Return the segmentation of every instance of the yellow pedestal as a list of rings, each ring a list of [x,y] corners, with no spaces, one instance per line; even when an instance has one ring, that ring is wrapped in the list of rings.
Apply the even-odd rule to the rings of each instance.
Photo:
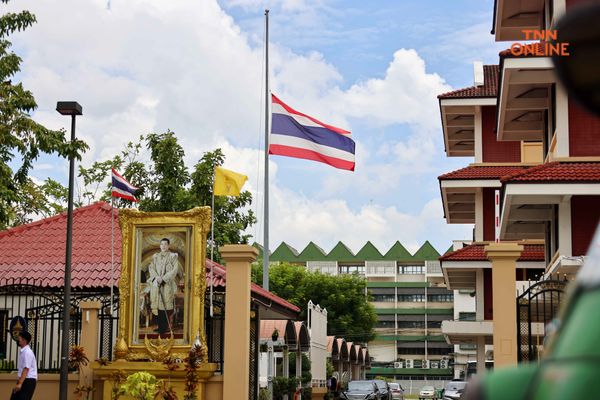
[[[136,372],[144,371],[153,374],[157,379],[170,380],[171,384],[180,398],[183,398],[185,391],[185,366],[182,362],[175,371],[168,371],[163,363],[157,362],[137,362],[118,360],[105,366],[101,365],[97,362],[93,362],[91,366],[94,372],[95,383],[99,383],[96,388],[103,394],[99,398],[97,394],[93,398],[105,400],[111,400],[111,395],[113,387],[113,383],[109,379],[112,374],[118,371],[122,371],[126,375],[130,375]],[[197,396],[199,400],[206,400],[205,389],[207,380],[213,376],[217,368],[217,364],[207,363],[200,366],[197,370],[197,375],[199,380]],[[121,396],[121,400],[129,400],[130,398],[126,396]]]

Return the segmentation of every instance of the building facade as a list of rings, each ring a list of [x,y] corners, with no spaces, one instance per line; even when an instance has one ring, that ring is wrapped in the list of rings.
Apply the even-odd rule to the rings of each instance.
[[[451,379],[453,375],[452,367],[455,348],[446,342],[441,330],[442,321],[454,319],[454,293],[446,288],[438,259],[441,255],[429,242],[425,242],[413,255],[398,241],[385,253],[381,252],[369,241],[355,254],[341,241],[327,253],[311,241],[301,253],[285,243],[281,243],[271,255],[271,262],[286,262],[303,266],[309,270],[332,275],[345,274],[358,274],[367,280],[368,294],[377,314],[376,338],[368,344],[372,367],[366,371],[367,376],[386,376],[396,379]]]
[[[535,359],[542,353],[546,325],[556,314],[562,294],[561,282],[572,278],[582,264],[600,217],[600,119],[584,110],[567,92],[557,80],[551,59],[540,53],[515,55],[508,49],[500,53],[498,65],[474,65],[474,86],[438,95],[447,157],[469,157],[473,162],[464,168],[439,176],[446,223],[474,224],[473,236],[440,258],[445,281],[450,289],[473,292],[476,310],[474,319],[445,322],[442,329],[449,344],[475,346],[479,373],[483,372],[488,346],[494,344],[496,363],[508,364]],[[550,31],[559,17],[584,1],[566,0],[549,0],[534,2],[519,0],[499,0],[494,3],[494,40],[507,42],[507,48],[513,43],[526,41],[525,30]],[[539,313],[533,318],[518,307],[522,300]],[[527,340],[522,339],[525,327]],[[503,262],[504,268],[497,268]]]

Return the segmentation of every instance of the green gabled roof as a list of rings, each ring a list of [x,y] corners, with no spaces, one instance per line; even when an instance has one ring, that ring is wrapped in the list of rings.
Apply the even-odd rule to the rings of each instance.
[[[421,247],[413,256],[413,260],[418,261],[427,261],[436,260],[441,256],[436,250],[427,240]]]
[[[284,242],[282,242],[270,256],[270,261],[287,262],[298,262],[298,251]]]
[[[384,260],[383,256],[375,246],[369,241],[359,250],[359,251],[356,255],[356,259],[362,261],[367,261]]]
[[[339,241],[329,253],[327,254],[326,259],[328,261],[337,261],[342,262],[355,261],[356,257],[353,253],[343,242]]]
[[[311,241],[298,256],[298,261],[304,262],[309,261],[324,261],[326,257],[325,252],[321,248]]]
[[[396,242],[388,251],[384,256],[384,260],[395,261],[411,261],[413,258],[406,248],[397,240]]]
[[[444,254],[447,254],[453,251],[454,251],[454,247],[452,244]]]
[[[263,257],[263,253],[264,249],[263,246],[256,242],[255,241],[252,245],[252,247],[256,248],[258,250],[259,254],[258,256],[261,257]]]

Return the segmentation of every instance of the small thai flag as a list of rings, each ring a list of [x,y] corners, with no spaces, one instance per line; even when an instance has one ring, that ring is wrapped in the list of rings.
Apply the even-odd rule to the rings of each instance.
[[[135,197],[135,193],[138,188],[132,185],[125,179],[114,169],[112,169],[112,197],[116,197],[125,199],[130,201],[137,202],[137,198]]]
[[[272,122],[269,149],[269,154],[312,160],[324,163],[340,169],[354,171],[355,165],[355,142],[349,137],[351,132],[323,123],[314,118],[293,109],[284,103],[274,95],[272,95]]]

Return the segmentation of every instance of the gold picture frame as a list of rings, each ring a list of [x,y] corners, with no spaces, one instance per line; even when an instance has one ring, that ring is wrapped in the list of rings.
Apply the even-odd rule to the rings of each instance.
[[[206,257],[206,238],[210,228],[211,211],[209,207],[197,207],[191,210],[180,212],[144,212],[134,209],[119,209],[119,223],[121,227],[122,243],[121,276],[119,282],[120,308],[119,333],[115,347],[116,359],[161,361],[168,356],[184,358],[198,338],[206,351],[206,337],[204,329],[204,299],[206,287],[205,261]],[[167,260],[160,264],[163,274],[166,268],[171,268],[173,280],[169,279],[170,289],[155,273],[159,260]],[[168,334],[164,332],[165,322],[168,326]]]

